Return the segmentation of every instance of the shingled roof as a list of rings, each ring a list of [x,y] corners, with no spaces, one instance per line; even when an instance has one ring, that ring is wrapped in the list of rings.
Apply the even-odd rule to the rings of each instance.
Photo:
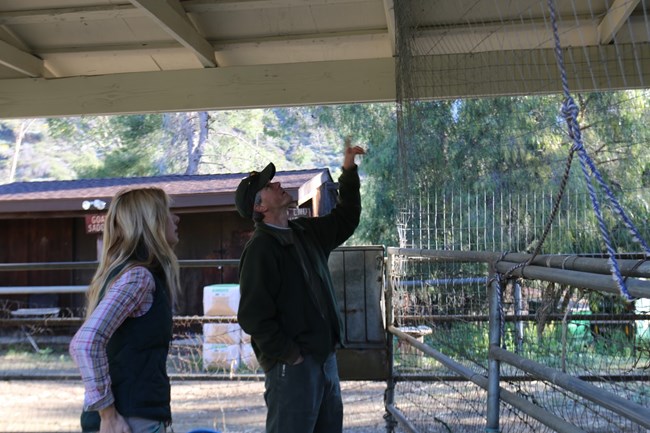
[[[45,212],[66,213],[84,213],[82,206],[83,201],[99,199],[108,202],[120,189],[138,187],[161,187],[173,198],[173,207],[177,210],[183,209],[189,211],[195,208],[234,208],[234,193],[240,180],[248,174],[239,172],[238,174],[179,175],[148,177],[93,179],[85,179],[60,181],[22,182],[0,185],[0,219],[20,215]],[[306,170],[277,172],[274,180],[280,181],[283,187],[301,204],[312,198],[319,186],[332,180],[328,169],[312,169]]]

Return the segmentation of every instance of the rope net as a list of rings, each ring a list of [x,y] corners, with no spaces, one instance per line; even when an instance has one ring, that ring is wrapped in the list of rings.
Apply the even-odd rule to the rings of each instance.
[[[609,2],[578,1],[558,2],[552,21],[547,2],[543,0],[508,2],[480,0],[460,3],[437,2],[435,7],[423,7],[420,0],[394,1],[397,62],[396,70],[397,80],[400,181],[405,191],[432,166],[429,158],[421,159],[427,148],[440,147],[436,156],[445,156],[443,135],[449,132],[432,129],[432,116],[445,116],[445,122],[459,121],[453,115],[462,99],[555,95],[554,113],[526,111],[529,117],[542,119],[536,129],[559,127],[557,118],[562,102],[560,95],[564,88],[581,94],[622,89],[647,89],[650,24],[647,2],[642,0],[635,8],[623,15],[617,32],[613,33],[606,43],[597,38],[605,38],[603,29],[612,17],[621,15],[623,2],[617,2],[608,9]],[[556,50],[553,23],[564,48]],[[480,117],[496,116],[496,113],[477,113],[473,121],[481,122]],[[557,69],[557,50],[563,57],[563,71]],[[527,137],[515,135],[509,138],[523,141]],[[586,101],[578,96],[579,105]],[[496,121],[491,126],[500,127]],[[561,134],[567,135],[563,127]]]
[[[533,0],[514,2],[489,1],[437,2],[435,8],[423,7],[423,1],[394,1],[397,62],[398,176],[397,228],[400,247],[438,250],[518,252],[608,257],[622,297],[534,280],[509,280],[504,289],[502,316],[524,315],[527,319],[502,323],[503,343],[508,351],[583,379],[617,395],[648,407],[646,384],[649,358],[648,299],[630,300],[616,262],[625,257],[645,262],[649,231],[648,184],[643,181],[645,159],[636,152],[650,143],[645,124],[650,113],[647,87],[650,27],[648,2],[545,1]],[[488,327],[485,265],[439,262],[433,259],[395,255],[390,273],[397,326],[481,376],[487,376]],[[396,406],[422,431],[484,431],[487,394],[478,385],[462,380],[446,367],[403,342],[396,343],[396,373],[404,377],[396,385]],[[534,380],[503,362],[501,386],[586,431],[645,431],[624,418],[542,380]],[[550,431],[543,424],[502,402],[500,426],[504,432]],[[585,320],[563,320],[567,313],[585,315]],[[578,163],[571,168],[573,152]],[[616,29],[609,27],[617,16]]]

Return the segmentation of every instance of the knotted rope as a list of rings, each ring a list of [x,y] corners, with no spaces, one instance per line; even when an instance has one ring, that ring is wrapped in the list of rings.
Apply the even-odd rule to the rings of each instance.
[[[594,187],[593,180],[601,187],[609,201],[613,210],[622,220],[632,237],[633,241],[639,244],[642,248],[646,259],[650,257],[650,249],[618,201],[609,187],[605,182],[598,169],[584,147],[581,133],[581,129],[578,121],[579,109],[569,90],[568,82],[559,35],[555,5],[553,0],[548,1],[554,39],[556,60],[560,71],[562,88],[565,97],[561,111],[568,128],[568,134],[573,141],[561,191],[557,198],[549,224],[553,219],[563,192],[574,151],[578,154],[582,171],[586,181],[588,191],[601,234],[609,257],[608,261],[613,279],[622,295],[629,300],[633,299],[627,289],[625,280],[622,276],[616,256],[616,252],[612,244],[609,231],[603,217],[601,206]],[[535,252],[529,260],[514,267],[505,275],[509,277],[514,270],[525,266],[531,262],[540,250],[547,233],[546,229],[545,232],[537,246]]]

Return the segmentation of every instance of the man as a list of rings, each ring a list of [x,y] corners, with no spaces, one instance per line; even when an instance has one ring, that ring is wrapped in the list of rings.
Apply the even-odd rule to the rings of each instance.
[[[342,342],[342,327],[327,262],[330,252],[350,237],[358,225],[361,211],[358,174],[354,156],[366,153],[360,146],[351,147],[347,140],[342,171],[339,181],[340,187],[338,203],[331,213],[323,217],[288,220],[288,208],[294,199],[282,189],[280,182],[271,182],[276,170],[271,162],[261,173],[254,173],[240,182],[236,192],[236,208],[242,216],[256,221],[255,232],[243,252],[239,270],[241,298],[238,311],[238,319],[242,329],[250,335],[254,351],[265,373],[265,399],[267,407],[266,433],[334,433],[342,431],[343,410],[335,351],[336,344]]]

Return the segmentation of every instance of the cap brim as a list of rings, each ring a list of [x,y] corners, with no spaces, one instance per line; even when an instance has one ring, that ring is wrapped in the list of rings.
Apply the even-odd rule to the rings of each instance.
[[[275,167],[273,163],[269,163],[259,174],[260,178],[259,179],[259,183],[260,187],[264,187],[269,181],[273,179],[274,176],[276,171]]]
[[[237,210],[242,217],[251,218],[253,215],[255,195],[268,184],[275,174],[275,167],[273,163],[269,163],[261,172],[254,172],[250,175],[242,180],[237,188],[235,195],[235,203]]]

